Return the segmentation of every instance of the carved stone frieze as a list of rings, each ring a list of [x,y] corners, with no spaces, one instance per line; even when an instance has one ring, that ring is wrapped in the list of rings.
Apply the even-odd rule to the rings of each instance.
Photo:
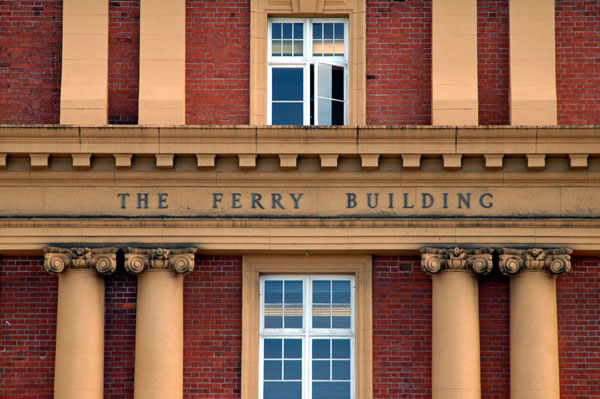
[[[570,255],[573,251],[569,248],[551,249],[532,248],[527,249],[499,248],[498,251],[500,255],[499,260],[499,267],[501,272],[506,275],[512,275],[522,271],[546,271],[555,274],[569,273],[572,268]]]
[[[78,270],[87,269],[96,269],[101,275],[109,275],[114,273],[116,269],[116,254],[118,248],[109,247],[103,248],[89,248],[85,247],[69,248],[47,247],[45,251],[44,268],[46,272],[53,274],[57,274],[62,272],[66,269]]]
[[[151,249],[128,247],[125,252],[125,269],[132,274],[138,274],[146,270],[169,270],[183,275],[191,273],[194,268],[194,255],[198,248],[191,247],[180,249],[155,248]]]
[[[456,247],[451,249],[429,248],[421,248],[422,257],[421,268],[427,274],[435,274],[445,270],[451,271],[470,270],[478,274],[486,274],[491,272],[493,264],[492,259],[492,248],[467,249]]]

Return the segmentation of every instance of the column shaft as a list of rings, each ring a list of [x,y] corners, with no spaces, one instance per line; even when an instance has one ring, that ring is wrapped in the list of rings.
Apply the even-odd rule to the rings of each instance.
[[[557,311],[556,292],[556,275],[541,271],[525,271],[511,277],[510,286],[510,345],[511,385],[511,399],[560,399]]]
[[[476,275],[468,271],[447,271],[432,275],[433,291],[433,305],[432,370],[433,376],[432,389],[433,399],[477,399],[481,398],[480,373],[479,309],[478,298],[478,280]]]
[[[134,398],[139,399],[181,399],[183,395],[183,276],[168,270],[148,270],[138,275],[135,367]]]
[[[58,298],[55,373],[55,399],[103,399],[104,347],[104,280],[95,269],[85,269],[83,270],[66,270],[58,275]]]

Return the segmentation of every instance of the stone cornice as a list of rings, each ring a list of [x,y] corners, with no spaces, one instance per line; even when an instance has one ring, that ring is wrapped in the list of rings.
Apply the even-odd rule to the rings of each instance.
[[[506,275],[513,275],[522,271],[544,271],[556,274],[567,273],[571,271],[571,256],[572,250],[568,248],[554,249],[544,249],[538,248],[524,249],[498,248],[499,255],[499,267],[501,272]]]
[[[478,274],[486,274],[491,272],[493,264],[492,261],[492,248],[467,249],[456,247],[450,249],[428,248],[426,247],[421,249],[421,255],[422,259],[421,266],[422,270],[427,274],[435,274],[444,271],[472,271]]]
[[[113,156],[117,170],[131,168],[132,156],[156,156],[157,169],[173,168],[173,156],[196,156],[200,170],[214,168],[214,156],[238,156],[246,169],[252,170],[255,164],[248,165],[248,156],[301,156],[350,155],[363,157],[363,169],[373,170],[375,156],[403,158],[406,169],[418,169],[421,156],[442,156],[448,170],[461,169],[461,156],[483,156],[488,170],[501,170],[504,156],[525,156],[530,170],[544,169],[547,156],[568,156],[571,169],[586,169],[589,155],[600,154],[600,126],[480,127],[447,127],[417,126],[387,127],[374,126],[329,128],[226,126],[215,127],[187,126],[156,127],[148,126],[104,126],[92,127],[33,125],[0,125],[0,140],[3,144],[0,156],[0,168],[8,168],[11,160],[5,155],[30,157],[32,168],[43,170],[48,168],[48,158],[57,155],[71,155],[74,169],[90,169],[94,156]],[[284,166],[288,171],[291,167],[287,157]]]
[[[116,253],[118,249],[113,247],[101,248],[85,248],[87,247],[71,248],[46,247],[44,257],[44,268],[46,272],[53,274],[57,274],[62,272],[66,269],[76,270],[95,269],[102,275],[109,275],[114,273],[116,269]]]
[[[152,249],[128,247],[125,251],[125,261],[124,265],[126,270],[130,273],[137,274],[147,270],[166,270],[185,275],[191,273],[194,268],[194,255],[197,250],[195,247],[191,247],[180,249],[152,248]]]

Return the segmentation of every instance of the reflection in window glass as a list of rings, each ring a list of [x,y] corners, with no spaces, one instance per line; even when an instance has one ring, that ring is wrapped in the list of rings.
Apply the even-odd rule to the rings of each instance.
[[[313,31],[313,55],[318,56],[344,56],[344,23],[313,23],[312,27]]]
[[[272,68],[272,125],[303,125],[303,112],[304,108],[303,95],[303,78],[304,72],[303,68]]]
[[[279,399],[302,399],[302,339],[264,339],[264,345],[263,379],[264,383],[263,387],[264,393],[264,398]]]
[[[283,56],[303,56],[303,23],[271,23],[271,55],[276,57]]]

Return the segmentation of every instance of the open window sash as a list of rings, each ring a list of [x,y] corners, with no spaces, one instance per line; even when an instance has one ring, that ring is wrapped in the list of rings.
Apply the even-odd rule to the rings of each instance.
[[[318,61],[314,63],[314,78],[312,90],[312,113],[314,116],[313,124],[322,126],[341,125],[346,125],[347,105],[347,69],[344,64]]]

